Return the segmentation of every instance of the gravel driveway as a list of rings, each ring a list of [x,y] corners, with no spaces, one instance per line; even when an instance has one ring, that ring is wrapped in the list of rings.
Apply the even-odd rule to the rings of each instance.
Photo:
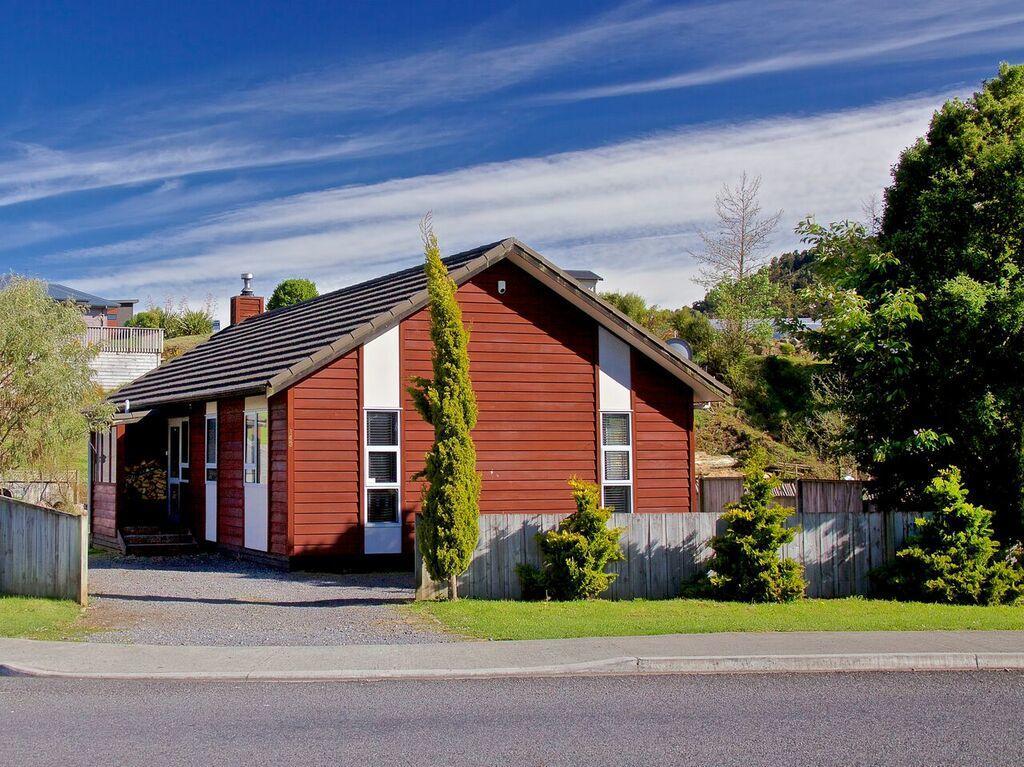
[[[455,639],[428,625],[407,617],[396,607],[413,597],[413,579],[410,573],[380,573],[345,575],[286,572],[214,554],[173,557],[128,557],[105,555],[90,557],[90,605],[85,620],[98,631],[90,635],[90,641],[117,643],[210,645],[314,645],[415,643],[445,641]]]

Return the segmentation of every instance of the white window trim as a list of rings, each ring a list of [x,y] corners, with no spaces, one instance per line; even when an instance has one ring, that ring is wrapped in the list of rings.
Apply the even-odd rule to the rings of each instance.
[[[629,410],[601,410],[599,414],[599,438],[600,442],[602,505],[605,505],[605,487],[630,487],[630,507],[629,512],[618,511],[615,513],[634,513],[636,504],[633,483],[635,474],[633,448],[633,412]],[[625,415],[628,419],[628,425],[629,445],[605,445],[603,424],[605,415]],[[605,457],[606,452],[627,452],[629,480],[608,480],[605,475],[606,464]]]
[[[215,436],[219,442],[219,425],[217,414],[206,413],[204,423],[204,469],[207,470],[218,468],[219,450],[219,444],[214,445],[216,459],[212,462],[208,461],[209,455],[209,447],[208,443],[209,433],[209,423],[213,421]],[[204,471],[204,480],[209,482],[214,480],[208,480]]]
[[[401,517],[402,501],[402,476],[401,465],[402,417],[401,408],[387,407],[365,407],[363,411],[362,423],[363,461],[363,506],[362,517],[364,526],[387,528],[400,527],[402,523]],[[372,412],[387,412],[396,414],[397,445],[392,446],[372,446],[368,445],[367,427],[368,415]],[[397,490],[396,513],[397,520],[391,522],[370,522],[368,518],[368,499],[370,490]],[[369,456],[370,452],[393,452],[396,456],[396,483],[382,483],[371,479],[369,475]]]
[[[266,420],[268,429],[268,451],[269,449],[269,413],[267,409],[243,410],[243,465],[242,470],[243,485],[263,485],[267,484],[269,477],[261,476],[259,466],[261,448],[259,440],[259,416],[263,415]],[[249,462],[248,445],[246,439],[246,428],[249,415],[255,418],[256,459],[255,463]],[[246,474],[249,470],[253,470],[257,479],[255,482],[246,482]],[[269,455],[267,472],[269,475]]]
[[[191,433],[190,422],[188,417],[168,419],[167,447],[168,451],[168,474],[169,474],[171,460],[170,451],[170,426],[178,425],[179,432],[179,475],[177,479],[178,484],[189,483],[189,475],[190,461],[185,459],[190,459],[190,446]],[[189,434],[185,435],[183,427],[184,424],[188,424]]]

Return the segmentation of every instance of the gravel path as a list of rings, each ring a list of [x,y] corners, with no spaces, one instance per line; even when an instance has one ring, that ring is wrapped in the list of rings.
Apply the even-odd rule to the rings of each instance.
[[[98,631],[88,637],[93,642],[187,645],[297,645],[396,644],[447,641],[456,638],[405,616],[396,606],[413,598],[413,578],[409,573],[335,574],[284,572],[214,554],[149,558],[105,555],[90,557],[90,606],[85,620]]]

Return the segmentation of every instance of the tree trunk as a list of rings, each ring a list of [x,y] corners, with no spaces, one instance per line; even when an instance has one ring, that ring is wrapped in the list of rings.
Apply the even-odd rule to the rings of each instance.
[[[458,591],[457,576],[453,575],[449,577],[448,586],[448,595],[450,601],[458,601]]]

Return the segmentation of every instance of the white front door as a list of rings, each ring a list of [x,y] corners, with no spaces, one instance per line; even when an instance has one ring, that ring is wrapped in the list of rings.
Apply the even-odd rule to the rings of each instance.
[[[217,539],[217,511],[218,505],[217,490],[218,428],[217,403],[208,403],[206,407],[205,426],[205,539],[215,543]]]
[[[260,551],[268,551],[269,535],[269,434],[267,401],[265,397],[251,397],[246,399],[244,418],[244,547]]]
[[[168,477],[167,500],[168,498],[167,519],[171,525],[181,525],[187,510],[187,500],[189,461],[189,418],[168,419],[167,467]]]

